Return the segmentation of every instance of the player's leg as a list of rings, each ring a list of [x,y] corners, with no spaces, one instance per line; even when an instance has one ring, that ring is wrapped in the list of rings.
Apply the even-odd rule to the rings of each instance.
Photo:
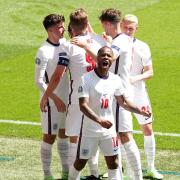
[[[98,149],[95,155],[89,158],[88,161],[88,162],[90,173],[91,175],[87,178],[90,180],[90,179],[94,179],[97,178],[97,180],[99,176],[98,167],[99,152],[99,149]]]
[[[120,162],[118,161],[119,147],[118,138],[116,134],[112,135],[108,135],[106,138],[104,135],[104,137],[100,139],[99,146],[101,150],[104,155],[108,169],[108,179],[113,180],[122,180],[122,170],[121,165],[118,164],[122,162]]]
[[[154,178],[161,179],[164,177],[156,171],[154,163],[155,161],[155,139],[152,126],[153,117],[148,118],[138,114],[134,114],[139,123],[141,127],[141,129],[144,135],[144,148],[146,155],[148,168],[147,166],[147,170],[148,169],[146,174],[144,175],[146,176],[150,176]],[[137,104],[140,108],[144,108],[144,109],[152,111],[151,109],[150,102],[148,97],[147,92],[144,92],[142,96],[142,93],[141,96],[136,95],[136,99],[134,99],[135,104]]]
[[[44,179],[54,179],[52,174],[51,171],[50,164],[51,166],[52,152],[52,146],[54,143],[56,136],[58,133],[58,126],[57,117],[56,119],[58,113],[55,107],[49,107],[48,110],[49,111],[45,113],[41,113],[41,118],[42,122],[41,122],[43,134],[43,140],[41,144],[41,158],[44,174]]]
[[[44,174],[44,179],[48,179],[49,178],[53,179],[53,174],[52,176],[50,165],[51,165],[52,155],[52,146],[55,140],[56,136],[57,135],[43,134],[43,140],[41,144],[41,151],[40,149],[41,158],[42,166]]]
[[[123,146],[125,150],[127,158],[127,168],[130,164],[130,167],[133,172],[134,179],[138,179],[138,180],[142,179],[142,171],[141,164],[140,153],[135,141],[133,137],[132,130],[133,132],[132,118],[131,113],[120,107],[119,110],[119,126],[118,130],[120,138],[121,143]]]
[[[69,166],[73,164],[76,158],[77,151],[78,139],[80,132],[82,121],[82,114],[79,108],[79,105],[77,104],[72,104],[68,106],[68,111],[65,124],[66,135],[69,136],[70,140],[69,148],[68,159]]]
[[[147,166],[148,164],[147,170],[147,174],[146,172],[145,176],[148,176],[159,179],[163,179],[163,175],[162,175],[159,173],[157,171],[155,167],[155,139],[152,127],[152,123],[148,123],[148,124],[141,125],[141,128],[143,132],[144,136],[144,147],[146,155],[147,161]]]
[[[97,153],[98,142],[96,138],[87,137],[83,137],[83,136],[79,138],[77,153],[76,159],[74,163],[71,165],[69,173],[69,180],[74,180],[78,179],[79,176],[80,178],[80,172],[84,167],[90,157],[95,155],[96,151]]]
[[[66,179],[68,178],[69,166],[68,161],[69,145],[69,139],[65,134],[65,129],[59,129],[58,137],[57,142],[57,148],[61,163],[62,169],[61,176],[62,174],[62,179]]]

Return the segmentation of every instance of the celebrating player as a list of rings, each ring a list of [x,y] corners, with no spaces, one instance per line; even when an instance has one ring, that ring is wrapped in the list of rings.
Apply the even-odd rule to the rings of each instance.
[[[108,173],[109,179],[114,179],[118,180],[122,179],[121,168],[118,167],[118,140],[115,128],[115,124],[112,107],[114,96],[116,97],[118,104],[122,106],[126,109],[133,112],[139,113],[148,117],[151,116],[150,112],[146,112],[143,110],[138,108],[131,103],[128,99],[129,95],[125,93],[124,89],[121,83],[121,79],[116,75],[108,71],[113,61],[113,52],[111,48],[106,46],[101,48],[98,52],[97,61],[97,67],[92,71],[88,73],[82,77],[82,83],[79,87],[78,91],[80,95],[79,102],[80,108],[84,115],[83,118],[82,129],[78,149],[78,155],[74,164],[71,166],[69,174],[69,180],[76,180],[87,161],[90,157],[96,153],[98,146],[99,146],[105,157],[106,162],[108,167]]]

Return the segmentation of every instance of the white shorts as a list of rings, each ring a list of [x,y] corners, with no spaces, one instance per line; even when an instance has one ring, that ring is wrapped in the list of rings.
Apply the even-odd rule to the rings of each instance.
[[[116,100],[113,104],[114,118],[115,116],[116,126],[116,131],[119,132],[131,132],[133,131],[133,127],[132,118],[131,112],[130,112],[126,110],[120,106],[118,109],[117,106]]]
[[[58,112],[56,106],[48,106],[48,108],[47,112],[43,112],[43,114],[41,111],[41,122],[42,130],[43,134],[50,134],[57,135],[60,128],[61,129],[65,129],[65,125],[66,113]]]
[[[138,106],[140,108],[144,108],[146,110],[150,110],[152,113],[152,111],[149,98],[147,93],[145,92],[140,95],[135,95],[134,97],[134,101],[133,99],[134,104]],[[139,124],[142,125],[147,124],[152,122],[153,118],[152,114],[150,118],[143,116],[139,114],[134,113],[135,116],[138,121]]]
[[[102,152],[104,156],[113,156],[118,154],[119,152],[119,146],[118,137],[115,135],[108,135],[108,137],[91,137],[81,136],[79,140],[78,151],[77,149],[78,157],[81,159],[88,159],[93,156],[95,156],[98,149],[98,146]]]
[[[72,104],[68,106],[67,114],[65,126],[65,134],[68,136],[79,136],[82,122],[82,119],[83,113],[80,111],[79,104]]]

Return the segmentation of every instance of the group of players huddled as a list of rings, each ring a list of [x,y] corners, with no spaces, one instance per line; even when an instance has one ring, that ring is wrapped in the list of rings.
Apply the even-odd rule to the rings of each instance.
[[[154,165],[155,157],[155,140],[152,127],[152,123],[153,117],[149,99],[145,85],[145,81],[153,76],[151,53],[148,45],[134,37],[138,27],[138,18],[134,15],[128,14],[123,17],[119,10],[111,8],[102,11],[99,18],[104,31],[101,35],[96,34],[93,30],[88,20],[88,15],[84,9],[80,8],[70,14],[69,19],[68,32],[71,40],[67,40],[63,37],[65,30],[65,19],[63,15],[51,14],[45,17],[43,23],[48,35],[47,39],[38,50],[35,61],[35,81],[41,93],[41,100],[40,104],[43,138],[41,145],[41,158],[44,174],[44,180],[54,180],[50,167],[52,156],[52,147],[57,135],[57,147],[60,158],[61,170],[62,179],[75,180],[81,179],[80,172],[88,162],[90,171],[90,175],[85,179],[93,180],[100,179],[98,169],[99,148],[104,155],[107,166],[107,172],[104,176],[111,180],[121,180],[124,178],[123,173],[130,180],[143,180],[143,175],[139,150],[133,137],[132,111],[138,121],[144,136],[144,148],[147,159],[147,170],[144,175],[156,179],[163,179],[163,176],[157,172]],[[126,163],[126,174],[122,172],[122,158]]]

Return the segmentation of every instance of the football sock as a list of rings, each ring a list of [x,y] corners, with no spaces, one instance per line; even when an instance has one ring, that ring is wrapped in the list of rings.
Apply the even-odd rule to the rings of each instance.
[[[64,171],[68,172],[69,170],[68,158],[69,142],[69,138],[59,138],[58,136],[57,141],[57,147],[58,153],[60,157],[62,167],[62,171]]]
[[[152,169],[156,168],[154,167],[155,155],[155,138],[153,133],[151,136],[144,136],[144,147],[147,159],[148,167],[148,169],[152,170]]]
[[[94,175],[95,177],[99,177],[98,168],[98,163],[99,153],[99,149],[98,149],[95,156],[92,156],[88,161],[90,171],[91,175]]]
[[[133,172],[131,168],[131,166],[127,158],[126,152],[123,145],[121,143],[120,148],[120,149],[122,156],[122,160],[126,161],[125,162],[126,167],[125,168],[126,175],[130,178],[134,177],[133,176]]]
[[[68,160],[69,167],[74,164],[76,158],[77,152],[77,145],[79,144],[75,143],[70,143],[69,147]]]
[[[52,176],[50,169],[51,160],[52,156],[52,145],[47,143],[43,141],[41,144],[41,152],[40,150],[41,156],[42,166],[43,168],[45,178],[47,176]]]
[[[124,146],[126,153],[128,161],[131,166],[131,168],[134,174],[134,178],[140,180],[142,180],[142,175],[141,162],[139,150],[134,140],[130,140],[130,141],[124,144]]]
[[[71,165],[69,171],[68,180],[79,180],[80,178],[80,171],[76,170],[74,167],[74,165]]]
[[[122,180],[120,176],[119,168],[117,169],[108,169],[108,179],[111,180]]]

